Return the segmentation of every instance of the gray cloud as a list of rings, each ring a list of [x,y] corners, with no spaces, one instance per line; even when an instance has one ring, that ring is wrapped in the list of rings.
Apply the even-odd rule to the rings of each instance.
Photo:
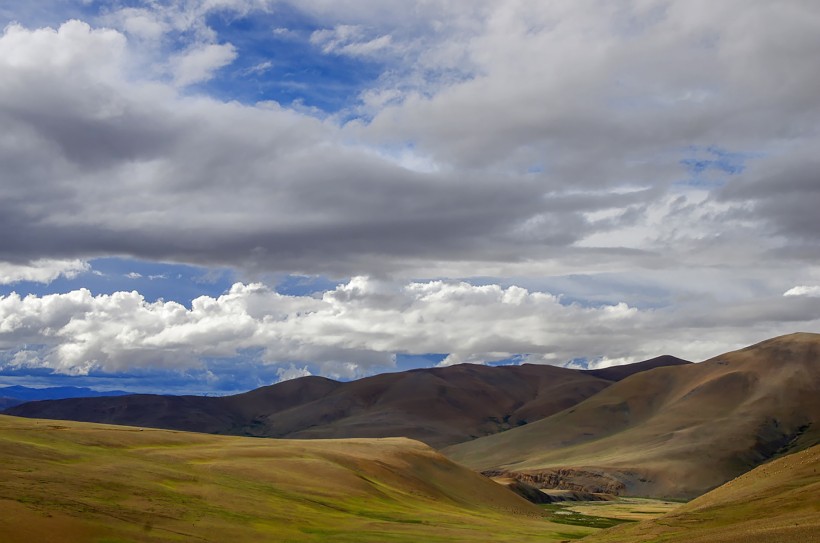
[[[757,0],[635,2],[474,2],[469,10],[454,2],[305,1],[291,4],[320,26],[314,46],[329,55],[362,55],[384,63],[384,74],[344,111],[328,114],[274,103],[240,104],[177,88],[209,78],[243,51],[222,39],[206,22],[215,9],[246,13],[277,8],[277,2],[226,0],[110,10],[91,23],[70,21],[55,29],[8,26],[0,38],[0,214],[0,256],[8,283],[27,277],[47,281],[91,258],[111,255],[236,268],[248,275],[285,272],[348,277],[361,274],[386,279],[488,277],[492,283],[564,284],[589,300],[667,307],[659,318],[632,321],[629,331],[590,327],[611,334],[610,347],[634,341],[636,327],[697,330],[710,338],[740,322],[754,327],[748,335],[732,332],[737,341],[815,321],[812,298],[780,295],[795,286],[820,284],[820,224],[816,150],[820,145],[819,4],[794,0],[776,3]],[[490,352],[551,353],[545,344],[491,342],[455,354],[480,358]],[[382,362],[390,349],[363,343],[350,352]],[[164,45],[173,32],[184,34],[187,41],[173,53]],[[312,347],[288,351],[297,361],[323,355]],[[732,306],[705,319],[702,308],[710,302]],[[565,329],[560,357],[576,346]],[[712,323],[718,332],[706,332],[695,323]]]
[[[632,229],[634,241],[621,246],[655,253],[671,267],[688,257],[681,247],[700,253],[708,266],[717,263],[701,250],[706,235],[718,255],[725,246],[735,247],[732,222],[764,235],[767,219],[779,220],[780,232],[806,238],[817,229],[815,215],[808,213],[818,199],[807,177],[804,190],[785,190],[809,170],[804,160],[792,165],[795,173],[777,166],[777,157],[758,157],[715,201],[672,183],[688,175],[679,163],[685,146],[720,144],[739,151],[766,149],[787,134],[813,141],[817,134],[807,133],[805,115],[818,116],[811,71],[802,69],[817,48],[802,19],[815,15],[813,8],[784,10],[754,43],[743,36],[770,12],[763,4],[727,19],[719,25],[689,3],[668,3],[665,10],[587,10],[583,2],[558,9],[503,3],[488,9],[486,21],[466,25],[463,14],[447,28],[470,39],[458,53],[472,58],[476,75],[438,89],[430,98],[411,93],[377,113],[372,122],[341,126],[273,105],[242,105],[182,94],[141,72],[125,35],[72,22],[55,31],[9,27],[2,39],[5,78],[0,87],[0,117],[15,135],[0,142],[4,162],[3,215],[14,233],[4,238],[2,250],[18,259],[116,254],[262,269],[335,274],[394,273],[415,261],[420,275],[446,261],[468,276],[472,262],[518,262],[560,257],[581,258],[574,246],[594,247],[596,235]],[[413,142],[413,155],[431,161],[429,171],[408,171],[391,149],[390,142]],[[769,73],[788,59],[798,83],[778,87],[766,83]],[[700,212],[699,233],[688,239],[686,209],[708,206],[717,201],[712,213]],[[171,29],[208,11],[201,5],[185,19],[180,13],[155,13]],[[452,58],[418,57],[425,71],[445,70]],[[380,35],[392,35],[396,19],[364,21]],[[339,16],[311,3],[317,18]],[[395,43],[412,51],[413,43],[397,35]],[[670,209],[663,199],[668,195],[684,203]],[[778,198],[759,200],[766,191],[777,192]],[[745,206],[749,199],[758,199],[751,214]],[[781,249],[782,241],[770,239],[771,249]],[[216,37],[198,27],[205,41]],[[217,45],[204,45],[192,51],[209,51]],[[673,232],[663,225],[678,222]]]

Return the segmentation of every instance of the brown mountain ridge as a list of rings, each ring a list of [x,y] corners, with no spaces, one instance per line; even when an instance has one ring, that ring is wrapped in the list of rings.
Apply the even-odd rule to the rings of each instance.
[[[32,402],[8,409],[6,414],[27,417],[82,421],[247,436],[289,438],[407,437],[420,440],[434,447],[447,446],[533,422],[572,406],[594,395],[626,375],[659,365],[689,363],[673,357],[660,358],[619,368],[616,373],[599,374],[551,366],[526,364],[519,366],[488,367],[469,364],[384,374],[348,382],[339,382],[319,377],[305,377],[272,385],[234,396],[220,397],[141,395]]]

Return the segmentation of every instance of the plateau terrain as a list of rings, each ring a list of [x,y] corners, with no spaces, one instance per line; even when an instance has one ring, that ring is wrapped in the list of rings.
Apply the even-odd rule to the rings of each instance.
[[[775,338],[695,364],[668,356],[626,366],[587,371],[532,365],[497,367],[465,365],[379,375],[347,383],[309,376],[229,397],[137,395],[35,401],[13,407],[0,417],[0,532],[5,543],[37,540],[119,542],[200,541],[573,541],[760,541],[809,542],[818,529],[820,424],[820,334],[799,333]]]

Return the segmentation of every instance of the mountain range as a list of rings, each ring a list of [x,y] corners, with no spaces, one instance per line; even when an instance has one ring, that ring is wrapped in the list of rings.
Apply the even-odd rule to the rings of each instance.
[[[582,371],[542,365],[488,367],[469,364],[378,375],[350,382],[340,382],[313,376],[298,378],[237,395],[224,397],[139,395],[58,400],[30,403],[7,410],[8,415],[162,428],[220,434],[284,438],[405,437],[421,440],[434,447],[443,447],[530,423],[566,409],[598,393],[620,379],[655,367],[689,364],[675,357],[665,356],[643,362],[606,370]]]
[[[304,377],[229,397],[135,395],[32,402],[7,409],[8,415],[81,421],[258,437],[295,438],[410,437],[440,449],[452,459],[490,476],[512,478],[537,486],[609,494],[683,498],[695,497],[785,452],[799,450],[820,442],[820,334],[798,333],[773,339],[696,364],[666,356],[636,364],[589,371],[537,365],[490,367],[469,364],[378,375],[350,382],[339,382],[319,377]]]
[[[98,391],[84,387],[65,386],[59,387],[33,388],[17,385],[0,387],[0,410],[31,401],[57,399],[128,395],[128,392],[119,390],[105,391]]]
[[[28,402],[5,412],[33,420],[0,416],[0,469],[10,483],[0,495],[0,506],[14,513],[0,519],[0,532],[23,541],[64,526],[78,542],[91,535],[137,541],[164,541],[179,537],[242,534],[241,541],[273,536],[292,541],[411,541],[567,541],[586,536],[589,542],[664,541],[677,542],[812,541],[820,522],[820,334],[798,333],[778,337],[695,364],[667,356],[631,365],[588,371],[533,365],[498,367],[463,365],[380,375],[344,383],[318,377],[305,377],[229,397],[132,395]],[[694,499],[656,519],[600,530],[614,519],[585,520],[566,510],[550,515],[491,481],[488,476],[537,499],[540,489],[551,489],[550,500],[563,493],[605,500],[615,495]],[[332,438],[336,440],[263,440],[182,432],[178,430],[257,437]],[[109,426],[41,419],[92,421],[127,425]]]

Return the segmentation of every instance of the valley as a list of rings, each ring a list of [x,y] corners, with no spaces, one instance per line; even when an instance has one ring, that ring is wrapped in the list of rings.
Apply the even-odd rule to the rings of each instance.
[[[596,374],[546,366],[492,368],[466,365],[377,376],[344,384],[310,376],[226,398],[126,396],[32,402],[11,408],[0,419],[0,468],[3,542],[25,542],[60,533],[59,541],[357,541],[603,541],[746,541],[808,542],[820,525],[820,334],[794,334],[776,338],[696,364],[665,357]],[[127,426],[64,420],[72,417],[129,422]],[[278,432],[309,439],[273,439],[257,437]],[[410,436],[439,445],[442,453]],[[177,426],[201,428],[199,434],[181,430]],[[232,431],[244,436],[216,435]]]

